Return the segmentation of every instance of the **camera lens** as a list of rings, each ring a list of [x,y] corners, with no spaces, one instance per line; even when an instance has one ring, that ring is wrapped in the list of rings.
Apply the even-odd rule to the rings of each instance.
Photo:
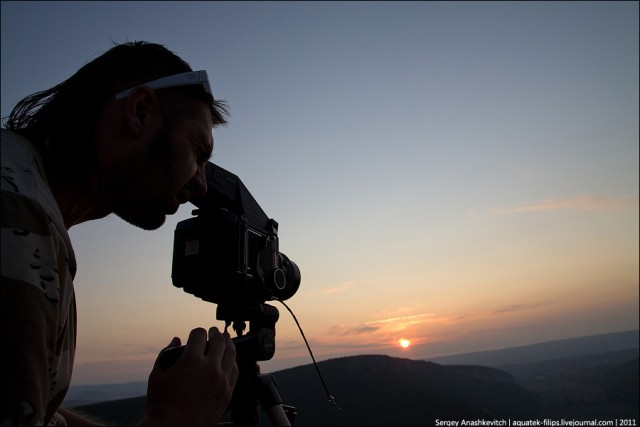
[[[301,279],[301,275],[298,266],[285,255],[283,253],[279,253],[281,261],[281,268],[275,270],[282,272],[280,273],[274,272],[274,283],[277,289],[274,289],[274,296],[282,300],[290,299],[297,291],[300,285]]]
[[[273,283],[275,287],[279,290],[284,290],[286,286],[286,275],[282,269],[277,268],[273,271],[272,278]]]

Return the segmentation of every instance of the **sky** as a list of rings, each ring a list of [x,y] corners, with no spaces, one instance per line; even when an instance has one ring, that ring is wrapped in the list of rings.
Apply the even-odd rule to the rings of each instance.
[[[268,216],[279,222],[280,250],[301,268],[301,288],[287,303],[296,314],[317,360],[361,354],[380,354],[419,359],[589,335],[638,329],[639,247],[639,65],[638,2],[30,2],[1,1],[1,80],[2,118],[21,98],[59,83],[116,43],[139,40],[161,43],[187,61],[194,70],[207,69],[216,98],[226,100],[231,112],[228,125],[214,130],[215,147],[212,161],[239,176]],[[106,383],[146,380],[158,352],[176,335],[185,340],[193,327],[224,326],[215,319],[215,306],[171,285],[172,235],[177,223],[191,217],[192,205],[186,204],[156,232],[142,231],[113,216],[75,226],[70,231],[77,258],[78,341],[73,384]],[[276,326],[276,354],[272,360],[259,363],[264,372],[312,363],[302,338],[286,308],[274,302],[281,314]]]

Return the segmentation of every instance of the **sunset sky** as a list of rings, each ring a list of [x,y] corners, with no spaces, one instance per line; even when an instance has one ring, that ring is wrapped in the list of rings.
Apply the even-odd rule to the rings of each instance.
[[[215,130],[214,162],[239,176],[265,211],[280,224],[280,249],[302,269],[302,285],[288,303],[296,314],[318,360],[355,354],[376,353],[418,359],[638,328],[639,247],[639,115],[638,2],[26,2],[1,1],[2,118],[22,97],[59,83],[117,42],[144,40],[161,43],[185,59],[196,70],[208,70],[215,96],[228,102],[231,112],[228,126]],[[114,216],[70,229],[79,267],[75,283],[78,303],[79,335],[73,384],[105,383],[146,380],[157,353],[176,335],[185,340],[192,327],[223,326],[215,317],[215,306],[174,287],[170,281],[173,235],[177,223],[190,217],[193,206],[187,203],[155,233],[136,229]],[[277,356],[261,365],[264,372],[312,362],[290,314],[278,303]]]

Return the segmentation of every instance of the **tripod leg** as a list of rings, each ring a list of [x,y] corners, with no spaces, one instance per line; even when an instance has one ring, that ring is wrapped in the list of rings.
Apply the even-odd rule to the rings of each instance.
[[[273,426],[292,426],[281,404],[272,407],[267,411],[270,421]]]
[[[284,409],[282,403],[283,403],[276,386],[276,381],[274,376],[270,374],[262,374],[257,376],[257,385],[260,390],[258,397],[261,403],[262,407],[267,413],[273,426],[291,426],[291,422]]]
[[[230,405],[231,417],[233,425],[238,426],[261,426],[257,391],[255,387],[254,379],[259,371],[259,367],[254,363],[253,365],[247,364],[239,364],[239,375]]]

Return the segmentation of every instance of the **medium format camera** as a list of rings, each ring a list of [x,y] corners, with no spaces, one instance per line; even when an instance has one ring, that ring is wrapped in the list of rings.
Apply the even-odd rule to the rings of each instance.
[[[275,352],[275,325],[280,315],[276,308],[264,303],[271,300],[283,301],[293,296],[299,288],[301,277],[299,267],[279,250],[278,223],[267,216],[237,176],[208,161],[206,165],[207,192],[205,196],[189,200],[199,209],[193,211],[194,217],[178,223],[174,233],[172,276],[173,285],[205,301],[218,304],[216,319],[225,321],[226,325],[232,324],[238,336],[233,339],[236,349],[236,361],[243,366],[272,358]],[[171,366],[182,354],[184,346],[165,349],[160,355],[160,366],[163,371]],[[247,320],[251,328],[245,333]]]
[[[200,198],[192,198],[191,202],[199,209],[193,211],[195,217],[179,222],[175,230],[172,269],[173,285],[206,301],[221,305],[236,306],[246,306],[271,300],[285,300],[293,296],[299,288],[301,277],[299,267],[279,250],[278,223],[267,216],[237,176],[208,161],[206,166],[207,194]]]

